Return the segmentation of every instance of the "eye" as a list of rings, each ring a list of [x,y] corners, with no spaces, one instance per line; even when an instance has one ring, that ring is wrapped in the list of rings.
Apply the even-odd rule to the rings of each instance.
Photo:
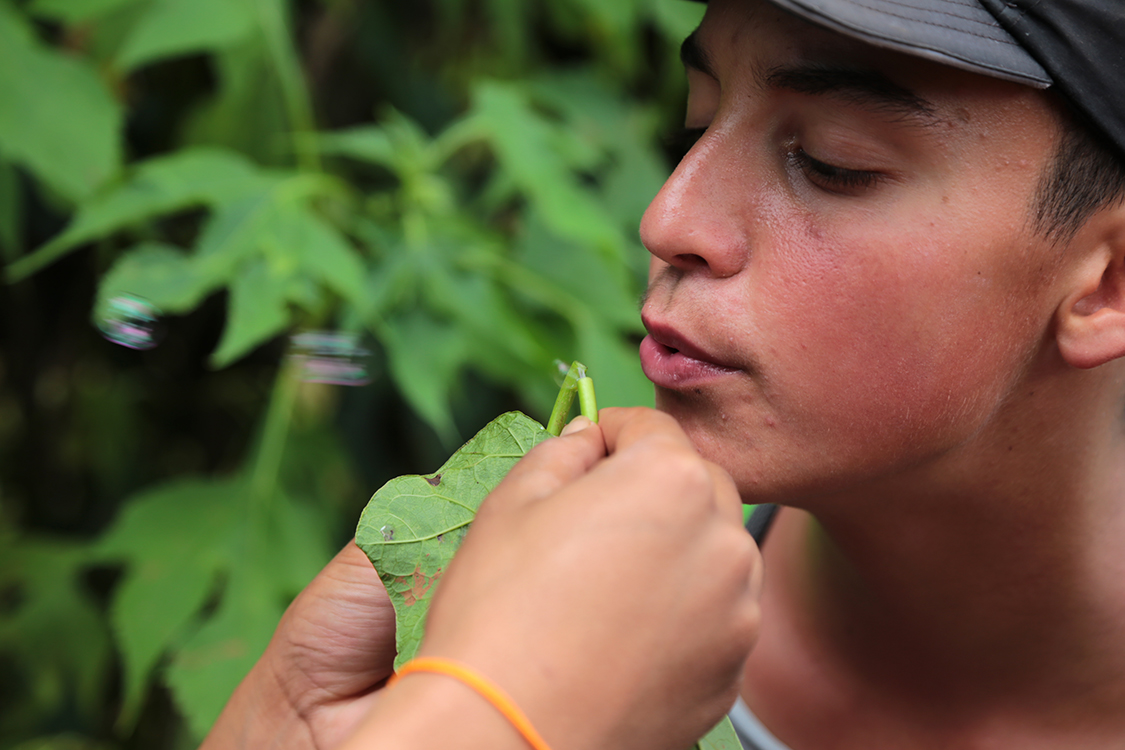
[[[665,139],[665,149],[674,162],[678,163],[682,160],[695,144],[706,133],[707,127],[685,128],[681,129]]]
[[[880,172],[850,169],[832,165],[813,158],[803,148],[795,147],[789,154],[790,161],[797,166],[810,182],[829,192],[845,195],[856,195],[878,184],[885,176]]]

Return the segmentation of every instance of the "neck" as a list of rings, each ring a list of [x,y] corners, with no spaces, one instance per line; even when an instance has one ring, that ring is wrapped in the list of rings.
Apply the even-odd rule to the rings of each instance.
[[[1042,394],[1043,403],[1032,410],[1025,402],[1018,411],[1039,415],[1042,425],[999,426],[985,444],[978,441],[932,470],[919,470],[857,493],[820,499],[809,508],[815,516],[786,509],[766,548],[767,581],[781,579],[764,607],[782,610],[793,636],[835,674],[855,676],[863,687],[919,705],[942,705],[966,721],[972,713],[1006,711],[1050,723],[1119,716],[1125,693],[1125,544],[1125,439],[1118,424],[1120,405],[1116,398],[1059,409]]]

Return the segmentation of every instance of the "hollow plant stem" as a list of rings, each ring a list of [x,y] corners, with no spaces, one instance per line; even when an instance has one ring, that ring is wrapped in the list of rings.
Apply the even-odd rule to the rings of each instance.
[[[592,379],[586,375],[586,367],[576,360],[571,365],[566,374],[547,425],[547,432],[554,436],[560,435],[576,396],[579,400],[580,412],[593,422],[597,423],[597,408]]]

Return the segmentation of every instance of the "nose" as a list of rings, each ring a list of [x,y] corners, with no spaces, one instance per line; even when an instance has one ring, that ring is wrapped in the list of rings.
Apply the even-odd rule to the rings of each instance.
[[[728,278],[740,272],[750,259],[746,220],[752,208],[751,186],[747,182],[748,175],[740,174],[738,153],[726,144],[723,134],[709,131],[686,155],[649,206],[641,222],[640,233],[642,242],[653,256],[685,272],[703,273],[719,278]]]

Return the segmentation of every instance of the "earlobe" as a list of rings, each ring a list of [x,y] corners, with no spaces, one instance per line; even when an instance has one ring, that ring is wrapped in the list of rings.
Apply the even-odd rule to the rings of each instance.
[[[1062,358],[1073,367],[1088,369],[1125,356],[1125,210],[1116,209],[1109,212],[1117,225],[1108,231],[1099,232],[1100,240],[1086,255],[1077,271],[1073,293],[1060,306],[1057,316],[1057,341]]]

